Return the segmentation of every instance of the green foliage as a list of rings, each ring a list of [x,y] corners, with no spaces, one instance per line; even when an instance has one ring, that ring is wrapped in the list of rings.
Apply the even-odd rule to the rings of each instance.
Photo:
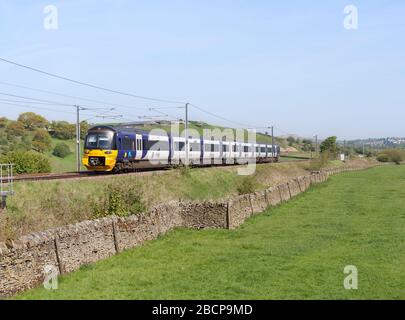
[[[294,137],[290,136],[287,138],[287,141],[289,146],[293,146],[296,141]]]
[[[15,165],[14,169],[16,173],[20,174],[29,173],[46,173],[51,171],[51,166],[49,160],[44,156],[40,154],[33,151],[25,152],[18,151],[14,151],[0,157],[0,161],[3,163],[10,163]]]
[[[27,113],[22,113],[18,118],[18,122],[22,123],[22,124],[26,130],[35,131],[33,130],[40,129],[44,129],[48,127],[49,126],[49,122],[43,117],[42,116],[32,112],[25,112]]]
[[[377,155],[377,159],[380,163],[381,162],[385,163],[390,161],[390,157],[386,154],[385,153],[381,153]]]
[[[331,157],[328,151],[323,151],[317,158],[311,159],[308,169],[310,171],[318,171],[325,167],[328,163]]]
[[[397,164],[399,164],[403,161],[405,160],[405,151],[397,149],[388,149],[381,152],[377,155],[377,160],[381,162],[393,162]]]
[[[191,168],[188,166],[183,165],[181,166],[180,167],[180,174],[185,177],[188,177],[188,179],[191,175]]]
[[[44,152],[51,149],[52,145],[52,140],[49,134],[46,130],[40,129],[38,129],[35,133],[32,141],[32,145],[35,150],[39,152]]]
[[[331,157],[335,157],[337,153],[338,150],[336,140],[337,142],[337,137],[335,136],[331,136],[333,137],[329,137],[322,142],[320,146],[320,152],[323,153],[328,152],[330,156]]]
[[[62,142],[56,145],[53,151],[53,155],[58,157],[60,158],[64,158],[71,154],[71,151],[69,147],[66,143]]]
[[[128,184],[123,184],[116,180],[108,185],[107,190],[108,193],[103,201],[94,205],[93,218],[94,219],[115,215],[120,217],[124,217],[143,212],[145,210],[145,206],[142,201],[142,194],[139,187],[137,187],[138,183],[135,180],[134,183],[130,183],[131,187],[129,189]]]
[[[84,139],[90,127],[90,126],[86,121],[82,121],[80,124],[80,135],[81,139]]]
[[[8,134],[9,139],[11,139],[11,137],[20,136],[20,137],[24,135],[25,134],[25,130],[24,126],[21,122],[17,121],[13,121],[9,122],[6,128],[7,136]]]
[[[1,129],[6,127],[8,123],[8,119],[5,117],[0,117],[0,127]]]
[[[249,194],[255,192],[257,184],[255,177],[256,176],[250,175],[252,176],[247,176],[242,179],[238,184],[237,189],[239,195]]]
[[[307,139],[303,139],[302,142],[302,150],[306,152],[315,151],[315,147],[313,146],[313,142],[311,140]]]
[[[52,137],[63,140],[67,140],[72,139],[75,137],[75,129],[76,131],[75,125],[69,123],[65,121],[52,121],[50,128],[51,126],[50,132]]]

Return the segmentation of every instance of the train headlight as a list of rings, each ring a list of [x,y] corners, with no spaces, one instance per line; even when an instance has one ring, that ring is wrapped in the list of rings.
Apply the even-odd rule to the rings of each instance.
[[[113,153],[110,151],[105,151],[105,154],[110,155]]]

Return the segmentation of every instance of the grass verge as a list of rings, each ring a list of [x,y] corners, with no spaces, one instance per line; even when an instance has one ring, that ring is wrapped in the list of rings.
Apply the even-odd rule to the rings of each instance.
[[[161,238],[96,264],[84,267],[79,271],[62,277],[57,291],[48,291],[41,288],[22,294],[18,299],[405,299],[405,275],[403,267],[405,263],[405,241],[403,235],[405,220],[403,205],[405,198],[405,166],[386,166],[359,172],[352,172],[332,177],[329,182],[314,187],[289,202],[251,219],[237,230],[209,230],[195,231],[182,229],[176,230]],[[346,265],[356,265],[359,273],[359,290],[344,290],[343,281],[346,276],[343,271]]]

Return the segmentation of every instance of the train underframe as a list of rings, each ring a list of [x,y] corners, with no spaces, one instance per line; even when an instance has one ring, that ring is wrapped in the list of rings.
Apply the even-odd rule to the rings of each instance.
[[[180,167],[186,164],[181,160],[172,160],[167,163],[154,163],[153,161],[145,160],[128,160],[126,161],[117,161],[114,167],[111,172],[115,173],[130,172],[138,170],[155,169],[163,169]],[[188,162],[191,167],[205,167],[222,166],[241,165],[245,165],[256,162],[257,164],[266,163],[275,163],[279,162],[279,157],[269,157],[265,158],[247,159],[242,159],[243,161],[236,159],[220,159],[218,162],[218,159],[211,159],[197,160],[193,159]]]

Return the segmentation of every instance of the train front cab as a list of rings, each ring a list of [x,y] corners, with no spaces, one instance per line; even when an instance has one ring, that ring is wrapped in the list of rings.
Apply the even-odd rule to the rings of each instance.
[[[97,127],[90,129],[85,139],[84,154],[82,161],[83,165],[90,171],[108,172],[113,170],[116,164],[118,153],[116,139],[116,134],[114,130],[110,128],[106,127]]]

